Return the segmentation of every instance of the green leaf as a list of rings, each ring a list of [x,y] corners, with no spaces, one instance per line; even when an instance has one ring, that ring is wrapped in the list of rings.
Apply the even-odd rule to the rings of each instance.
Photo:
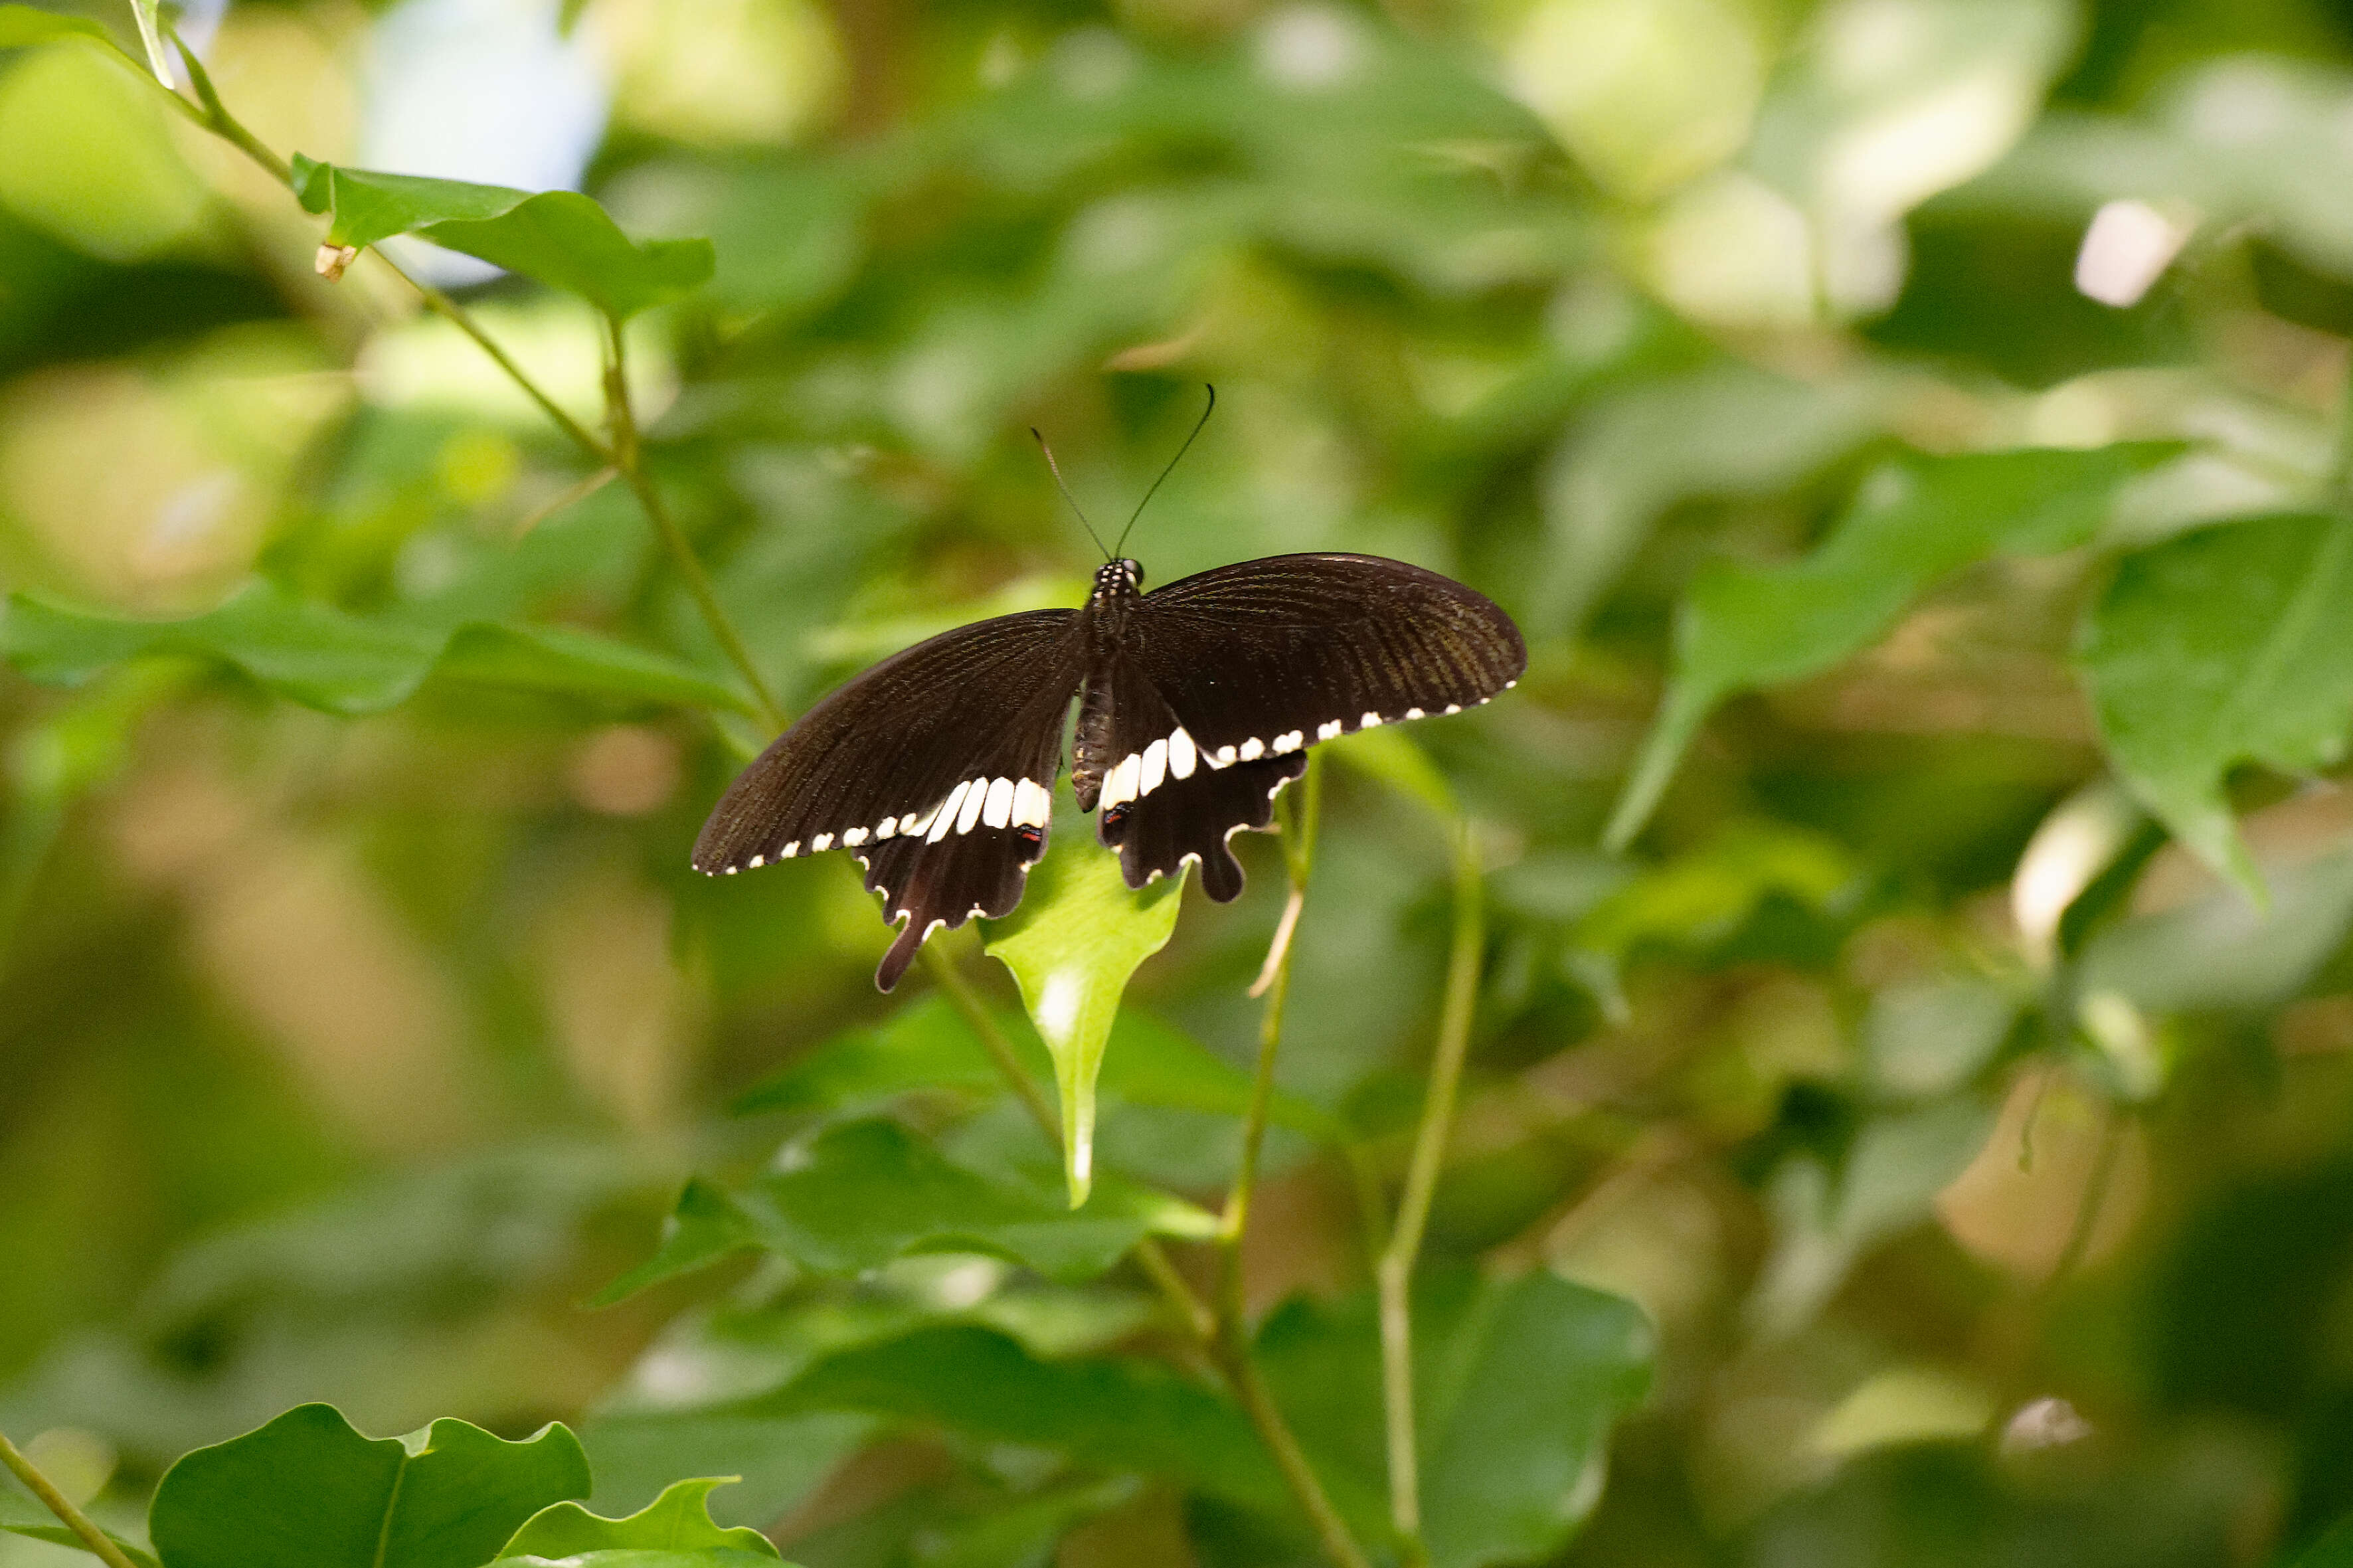
[[[999,1182],[950,1162],[894,1121],[877,1119],[828,1127],[785,1169],[766,1174],[733,1195],[699,1181],[688,1184],[660,1251],[608,1289],[598,1300],[612,1301],[659,1280],[754,1247],[777,1251],[823,1273],[858,1273],[914,1252],[982,1251],[1002,1256],[1051,1278],[1077,1281],[1104,1273],[1150,1231],[1199,1237],[1214,1224],[1204,1213],[1176,1199],[1121,1184],[1082,1216],[1064,1208],[1044,1193]]]
[[[1715,704],[1736,691],[1801,679],[1830,668],[1880,637],[1918,594],[1946,574],[1992,554],[2046,554],[2083,545],[2105,523],[2113,496],[2125,482],[2178,454],[2172,444],[2139,443],[2088,450],[2039,449],[1905,458],[1879,468],[1861,488],[1855,502],[1819,548],[1801,561],[1769,566],[1720,563],[1696,574],[1686,595],[1677,622],[1674,668],[1661,711],[1610,819],[1604,842],[1622,849],[1647,821],[1687,747]]]
[[[70,1548],[88,1550],[79,1538],[27,1493],[22,1492],[4,1471],[0,1471],[0,1531]],[[109,1530],[108,1537],[142,1568],[158,1568],[155,1556]]]
[[[2152,1015],[2195,1011],[2258,1013],[2282,1005],[2300,993],[2338,950],[2353,922],[2353,849],[2341,848],[2268,870],[2269,900],[2261,908],[2227,889],[2172,910],[2125,919],[2094,935],[2080,955],[2076,990],[2083,997],[2115,993]]]
[[[1161,1362],[1133,1358],[1039,1359],[1003,1333],[965,1324],[925,1328],[892,1341],[843,1352],[819,1363],[763,1405],[775,1410],[846,1409],[938,1425],[980,1440],[1058,1449],[1093,1468],[1166,1476],[1229,1500],[1282,1514],[1291,1510],[1289,1494],[1244,1415],[1229,1402]],[[1333,1475],[1335,1503],[1356,1519],[1380,1518],[1379,1492]]]
[[[575,1556],[512,1556],[505,1561],[515,1568],[776,1568],[776,1549],[771,1547],[765,1552],[743,1552],[733,1547],[702,1547],[692,1552],[672,1552],[644,1547],[622,1547],[612,1552],[583,1552]]]
[[[0,5],[0,48],[26,47],[66,39],[91,39],[114,48],[113,41],[103,26],[90,18],[16,4]]]
[[[273,584],[257,583],[209,613],[177,620],[150,621],[96,615],[19,595],[10,596],[0,629],[0,656],[32,679],[75,686],[131,659],[162,654],[193,655],[228,662],[278,694],[309,706],[348,716],[383,711],[410,698],[430,675],[482,684],[623,701],[655,701],[742,710],[745,705],[731,688],[675,659],[574,628],[475,622],[447,629],[359,616],[293,595]]]
[[[2293,1560],[2292,1568],[2353,1568],[2353,1515],[2348,1515],[2337,1522]]]
[[[2345,757],[2348,724],[2353,721],[2353,522],[2327,515],[2290,515],[2203,528],[2126,559],[2088,618],[2079,658],[2110,756],[2126,784],[2194,854],[2255,898],[2262,898],[2262,880],[2239,837],[2221,787],[2230,767],[2249,761],[2295,773],[2330,765]]]
[[[573,192],[528,193],[509,188],[358,170],[312,161],[298,154],[292,162],[296,193],[307,211],[330,216],[326,244],[363,247],[406,232],[581,296],[612,317],[623,318],[699,287],[712,277],[713,247],[703,238],[632,242],[594,200]]]
[[[944,996],[934,993],[918,999],[879,1026],[846,1031],[746,1092],[733,1106],[737,1113],[825,1111],[877,1103],[902,1094],[934,1089],[987,1094],[1004,1089],[1002,1073],[971,1026]],[[1137,1008],[1125,1008],[1114,1019],[1097,1084],[1101,1094],[1130,1103],[1239,1117],[1246,1110],[1250,1092],[1250,1076],[1219,1057],[1188,1034]],[[1278,1089],[1270,1109],[1272,1121],[1331,1142],[1345,1141],[1346,1128],[1313,1102]],[[998,1013],[997,1025],[1027,1067],[1036,1072],[1051,1072],[1051,1058],[1025,1016]]]
[[[1609,1430],[1648,1390],[1653,1356],[1651,1325],[1633,1304],[1538,1270],[1510,1282],[1481,1279],[1465,1273],[1437,1274],[1423,1282],[1415,1301],[1415,1384],[1425,1537],[1434,1568],[1545,1560],[1557,1552],[1598,1501]],[[1259,1345],[1267,1373],[1305,1444],[1361,1487],[1377,1489],[1384,1474],[1379,1387],[1362,1369],[1378,1365],[1377,1310],[1368,1292],[1333,1306],[1295,1300],[1268,1320]]]
[[[1385,725],[1347,735],[1329,743],[1329,749],[1341,761],[1419,805],[1442,822],[1451,824],[1460,817],[1460,806],[1451,786],[1421,746],[1397,726]]]
[[[603,1519],[573,1500],[554,1504],[533,1516],[515,1532],[497,1556],[500,1561],[523,1557],[560,1559],[627,1549],[691,1553],[721,1549],[774,1560],[780,1554],[758,1531],[744,1527],[723,1528],[711,1519],[707,1504],[710,1492],[738,1479],[728,1477],[680,1480],[670,1486],[648,1507],[623,1519]]]
[[[1136,967],[1165,945],[1174,930],[1185,879],[1182,874],[1134,891],[1127,888],[1116,857],[1103,853],[1087,834],[1065,831],[1030,877],[1026,897],[1012,916],[989,924],[986,950],[1012,971],[1031,1019],[1053,1057],[1061,1110],[1065,1173],[1071,1207],[1083,1204],[1092,1187],[1096,1080],[1123,992]]]
[[[308,1405],[290,1411],[251,1434],[185,1455],[164,1476],[152,1504],[151,1529],[158,1555],[172,1568],[480,1568],[526,1519],[553,1503],[587,1496],[592,1480],[582,1448],[568,1428],[553,1424],[527,1441],[509,1443],[462,1421],[445,1418],[403,1438],[364,1438],[330,1405]]]

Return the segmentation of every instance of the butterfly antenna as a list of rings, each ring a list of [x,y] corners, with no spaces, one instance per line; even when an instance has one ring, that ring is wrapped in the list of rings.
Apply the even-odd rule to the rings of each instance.
[[[1045,461],[1060,492],[1097,547],[1103,552],[1106,563],[1113,559],[1112,552],[1103,546],[1099,536],[1095,533],[1060,472],[1058,464],[1046,439],[1037,428],[1032,426],[1030,433],[1039,447]]]
[[[1208,401],[1203,412],[1187,437],[1145,493],[1113,547],[1114,555],[1123,547],[1126,537],[1145,507],[1182,458],[1206,426],[1216,406],[1216,392],[1213,384],[1206,384]]]

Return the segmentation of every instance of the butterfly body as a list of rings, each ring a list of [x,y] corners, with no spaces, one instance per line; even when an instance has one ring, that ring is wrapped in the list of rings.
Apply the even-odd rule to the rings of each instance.
[[[722,875],[837,847],[853,851],[900,931],[877,973],[888,991],[934,928],[1010,912],[1044,847],[1072,703],[1071,784],[1081,810],[1096,812],[1099,841],[1118,851],[1130,887],[1198,864],[1204,890],[1221,902],[1240,895],[1243,874],[1228,844],[1233,832],[1270,826],[1274,795],[1304,771],[1306,747],[1367,726],[1460,711],[1512,686],[1525,665],[1525,646],[1508,616],[1483,596],[1435,573],[1384,558],[1337,553],[1276,557],[1213,569],[1145,594],[1139,563],[1120,558],[1100,568],[1085,605],[999,617],[949,631],[882,661],[823,700],[739,775],[708,820],[693,852],[697,869]]]

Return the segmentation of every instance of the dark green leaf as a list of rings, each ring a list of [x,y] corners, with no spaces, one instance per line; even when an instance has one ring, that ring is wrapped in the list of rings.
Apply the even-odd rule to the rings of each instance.
[[[1959,568],[1994,554],[2045,554],[2088,542],[2106,520],[2115,493],[2125,482],[2178,454],[2171,444],[2142,443],[2088,450],[2037,449],[1906,458],[1880,469],[1862,485],[1855,503],[1820,547],[1802,561],[1767,567],[1724,563],[1701,572],[1691,583],[1678,618],[1674,670],[1658,717],[1612,816],[1606,837],[1612,848],[1627,845],[1646,821],[1686,749],[1713,707],[1733,692],[1797,679],[1828,668],[1881,637],[1921,590]]]
[[[687,1552],[673,1552],[659,1547],[619,1547],[609,1552],[583,1552],[575,1556],[514,1556],[502,1560],[517,1568],[776,1568],[776,1552],[772,1546],[765,1552],[741,1552],[733,1547],[703,1547]]]
[[[864,1106],[924,1089],[987,1093],[1004,1089],[1002,1074],[971,1026],[943,995],[933,994],[914,1002],[881,1025],[845,1032],[747,1092],[733,1106],[739,1115],[768,1111],[819,1111]],[[1103,1094],[1131,1103],[1238,1116],[1245,1112],[1250,1096],[1250,1078],[1186,1033],[1146,1013],[1126,1007],[1114,1019],[1097,1084]],[[1346,1135],[1339,1121],[1311,1102],[1278,1089],[1271,1109],[1274,1122],[1335,1142]],[[1025,1016],[998,1013],[997,1026],[1032,1073],[1051,1072],[1051,1058]]]
[[[607,1289],[600,1300],[614,1300],[654,1282],[753,1247],[770,1248],[824,1273],[856,1273],[913,1252],[983,1251],[1005,1257],[1054,1279],[1082,1279],[1105,1272],[1149,1232],[1199,1236],[1214,1224],[1208,1215],[1176,1199],[1121,1185],[1082,1215],[1069,1211],[1045,1193],[1010,1185],[951,1163],[895,1121],[878,1119],[828,1127],[787,1168],[764,1176],[733,1195],[701,1182],[690,1183],[658,1256]]]
[[[1186,878],[1181,874],[1134,891],[1127,888],[1115,857],[1103,854],[1089,834],[1059,833],[1044,860],[1031,872],[1025,898],[1011,916],[989,924],[987,951],[1014,973],[1031,1019],[1053,1057],[1060,1102],[1065,1172],[1071,1207],[1083,1204],[1092,1187],[1096,1081],[1123,992],[1137,966],[1166,944],[1174,929]]]
[[[1171,1478],[1233,1501],[1277,1512],[1291,1507],[1283,1484],[1244,1415],[1229,1402],[1160,1362],[1122,1358],[1043,1361],[1004,1334],[970,1326],[944,1326],[829,1357],[765,1405],[776,1410],[849,1409],[937,1425],[979,1439],[1060,1449],[1096,1469],[1131,1470]],[[1335,1502],[1358,1520],[1377,1520],[1381,1511],[1377,1492],[1335,1476]]]
[[[558,1559],[625,1550],[694,1552],[726,1551],[771,1559],[779,1555],[766,1538],[749,1527],[723,1528],[712,1521],[706,1505],[712,1490],[736,1479],[731,1476],[675,1481],[645,1508],[622,1519],[607,1519],[592,1513],[575,1501],[552,1505],[527,1520],[499,1553],[499,1561],[524,1557]]]
[[[297,156],[293,162],[296,191],[307,211],[329,216],[328,245],[364,247],[397,234],[411,233],[585,298],[609,315],[621,319],[699,287],[712,276],[714,254],[707,239],[632,242],[595,201],[575,193],[560,191],[533,194],[507,188],[345,168]]]
[[[2236,831],[2221,786],[2229,768],[2247,761],[2302,773],[2344,758],[2353,699],[2353,522],[2323,514],[2263,518],[2200,530],[2126,559],[2089,618],[2080,658],[2109,752],[2125,781],[2157,816],[2207,864],[2259,897],[2262,882]]]
[[[264,584],[249,587],[213,611],[178,621],[135,620],[75,610],[20,595],[11,596],[0,632],[0,654],[28,678],[73,686],[132,658],[157,654],[189,654],[229,662],[272,690],[297,702],[348,716],[380,711],[402,703],[436,672],[458,680],[624,701],[656,701],[743,710],[744,705],[729,687],[674,659],[575,628],[475,623],[447,630],[357,617]]]
[[[580,1444],[565,1427],[552,1425],[526,1442],[507,1442],[461,1421],[448,1418],[402,1438],[365,1439],[330,1405],[301,1405],[244,1436],[185,1455],[164,1476],[152,1504],[151,1527],[158,1554],[170,1568],[480,1568],[527,1518],[555,1502],[586,1497],[592,1481]]]
[[[1421,1497],[1425,1535],[1436,1568],[1546,1559],[1558,1551],[1599,1499],[1598,1480],[1612,1425],[1644,1396],[1653,1357],[1650,1325],[1631,1303],[1537,1271],[1505,1283],[1459,1274],[1435,1276],[1417,1293],[1415,1323],[1416,1415],[1421,1447]],[[1377,1318],[1367,1294],[1330,1308],[1294,1301],[1268,1321],[1260,1346],[1271,1378],[1305,1442],[1368,1491],[1384,1477],[1378,1383],[1361,1369],[1379,1364]]]

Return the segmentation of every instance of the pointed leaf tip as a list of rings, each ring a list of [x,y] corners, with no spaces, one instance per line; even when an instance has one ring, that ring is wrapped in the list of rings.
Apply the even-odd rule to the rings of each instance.
[[[1116,858],[1102,853],[1086,833],[1062,833],[1033,872],[1025,900],[1012,915],[989,926],[986,950],[1013,973],[1033,1023],[1054,1059],[1061,1110],[1066,1182],[1072,1208],[1083,1205],[1092,1186],[1092,1145],[1097,1085],[1105,1047],[1126,984],[1137,967],[1169,941],[1181,900],[1183,877],[1160,879],[1141,889],[1127,889]]]

